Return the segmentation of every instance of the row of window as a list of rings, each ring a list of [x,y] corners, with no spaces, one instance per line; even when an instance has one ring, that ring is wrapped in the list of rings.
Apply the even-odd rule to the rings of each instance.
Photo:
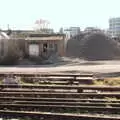
[[[115,28],[111,27],[110,26],[110,30],[115,31],[120,31],[120,27],[113,27]]]
[[[109,20],[110,24],[112,22],[120,22],[120,18],[116,18],[118,19],[111,19]]]
[[[120,22],[118,23],[110,23],[109,26],[120,26]]]
[[[113,32],[110,34],[115,35],[120,35],[120,33]]]

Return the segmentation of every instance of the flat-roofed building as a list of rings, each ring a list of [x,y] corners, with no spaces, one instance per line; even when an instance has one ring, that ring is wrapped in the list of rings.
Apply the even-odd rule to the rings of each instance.
[[[120,37],[120,17],[116,17],[118,18],[110,18],[109,21],[109,31],[111,36],[114,37]]]
[[[86,27],[84,31],[86,33],[95,32],[93,33],[100,32],[104,32],[100,29],[95,27]]]
[[[25,50],[27,55],[29,56],[33,56],[37,57],[41,56],[48,57],[53,54],[56,54],[60,56],[64,56],[65,54],[64,42],[65,36],[64,34],[29,34],[29,35],[25,40]]]
[[[73,37],[80,34],[80,27],[70,27],[69,29],[65,29],[64,32],[68,38]]]

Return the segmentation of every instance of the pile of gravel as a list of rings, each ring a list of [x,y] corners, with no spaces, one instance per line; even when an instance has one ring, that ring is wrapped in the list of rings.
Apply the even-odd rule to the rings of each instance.
[[[88,60],[101,60],[114,59],[119,58],[120,54],[120,47],[117,41],[114,40],[107,36],[103,33],[99,32],[95,33],[83,34],[81,34],[69,40],[67,44],[66,53],[68,57],[81,57]]]

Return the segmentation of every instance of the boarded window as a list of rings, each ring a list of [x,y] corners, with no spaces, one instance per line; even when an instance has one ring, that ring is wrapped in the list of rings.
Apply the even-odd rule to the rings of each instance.
[[[32,56],[39,56],[39,45],[35,44],[30,44],[29,47],[29,55]]]

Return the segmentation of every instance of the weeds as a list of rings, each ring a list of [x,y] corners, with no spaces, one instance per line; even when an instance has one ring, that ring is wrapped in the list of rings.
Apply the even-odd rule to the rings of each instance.
[[[92,84],[97,85],[102,85],[115,86],[120,86],[120,77],[116,77],[114,78],[106,78],[102,80],[94,80],[94,83]]]

